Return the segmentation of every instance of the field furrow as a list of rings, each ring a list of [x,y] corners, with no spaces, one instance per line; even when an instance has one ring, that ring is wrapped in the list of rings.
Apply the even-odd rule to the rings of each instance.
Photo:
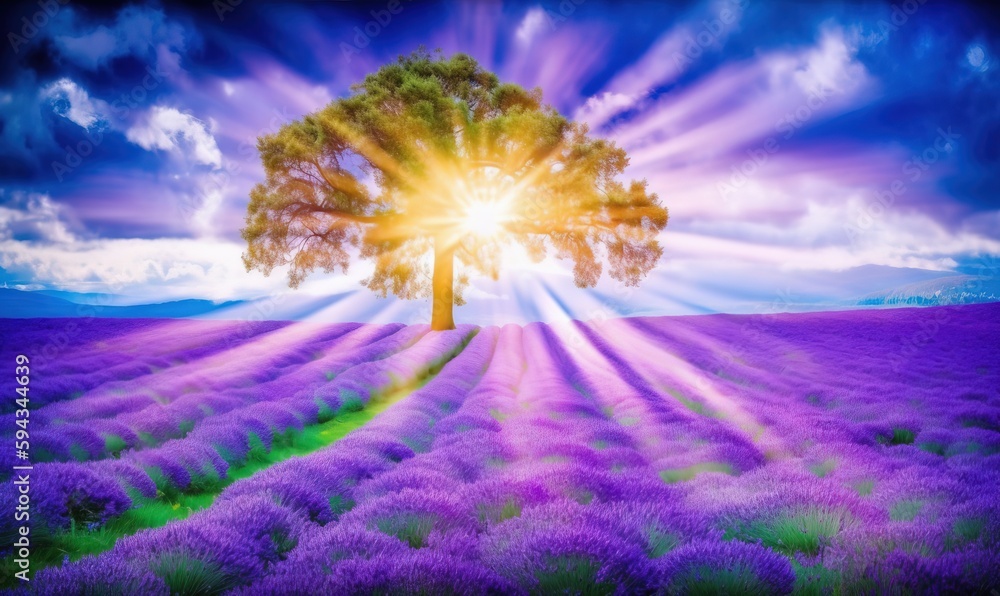
[[[633,319],[431,332],[425,327],[367,327],[306,335],[324,338],[287,356],[251,351],[276,369],[258,374],[251,359],[214,378],[225,400],[206,390],[135,410],[62,425],[119,424],[137,434],[152,407],[196,423],[181,437],[143,431],[160,438],[80,462],[35,463],[37,541],[50,556],[30,587],[42,593],[230,593],[242,595],[320,593],[691,593],[708,581],[727,593],[922,593],[943,585],[958,593],[989,592],[1000,562],[1000,358],[998,306],[948,308],[946,323],[918,350],[901,350],[906,338],[921,331],[927,310]],[[41,408],[65,412],[90,397]],[[60,565],[60,551],[75,553]],[[210,407],[194,416],[187,407]]]

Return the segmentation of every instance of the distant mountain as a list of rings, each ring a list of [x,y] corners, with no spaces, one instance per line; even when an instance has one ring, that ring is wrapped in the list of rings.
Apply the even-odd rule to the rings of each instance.
[[[238,320],[332,320],[344,314],[326,311],[352,293],[347,292],[322,296],[282,294],[277,298],[265,298],[221,302],[199,299],[189,299],[150,304],[128,304],[129,297],[106,294],[79,294],[71,292],[45,291],[28,291],[0,288],[0,318],[56,318],[79,317],[122,318],[192,318]]]
[[[42,292],[24,291],[0,288],[0,318],[84,317],[91,316],[113,318],[181,318],[201,316],[220,310],[234,307],[244,303],[240,301],[217,303],[206,300],[183,300],[154,304],[123,306],[104,305],[107,301],[96,300],[85,302],[74,302]]]
[[[873,293],[860,298],[856,303],[861,306],[902,305],[920,306],[983,303],[1000,301],[1000,279],[988,279],[984,277],[964,275],[957,275],[914,283]]]
[[[57,290],[34,290],[32,294],[50,296],[63,299],[70,302],[78,304],[98,304],[110,306],[119,306],[133,304],[137,302],[134,298],[130,303],[128,298],[118,295],[102,293],[85,293]]]

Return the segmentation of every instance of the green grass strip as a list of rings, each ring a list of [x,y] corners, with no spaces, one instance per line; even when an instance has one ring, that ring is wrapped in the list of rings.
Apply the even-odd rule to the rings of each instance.
[[[189,492],[160,495],[156,498],[134,497],[132,508],[95,530],[73,527],[68,531],[44,535],[40,533],[33,534],[31,559],[32,575],[43,568],[59,564],[66,560],[75,561],[85,556],[97,554],[110,550],[120,539],[145,529],[161,527],[172,521],[184,519],[195,512],[209,507],[222,490],[238,480],[245,479],[266,468],[293,457],[306,455],[333,444],[354,430],[363,426],[388,407],[425,385],[437,371],[416,383],[381,396],[373,397],[363,409],[344,412],[324,423],[307,426],[300,431],[277,436],[270,451],[248,459],[243,465],[230,467],[225,478],[211,483],[212,490],[193,493]],[[13,576],[17,569],[12,555],[0,562],[0,589],[12,588],[20,581]]]
[[[133,507],[95,530],[72,528],[68,531],[51,534],[34,533],[32,537],[32,576],[43,568],[110,550],[118,540],[146,529],[161,527],[172,521],[186,518],[196,511],[207,508],[227,486],[291,457],[303,456],[328,446],[365,424],[393,404],[423,387],[439,373],[446,364],[459,354],[478,333],[478,329],[472,332],[453,350],[444,354],[408,382],[394,385],[383,393],[373,395],[366,404],[358,402],[342,406],[332,419],[294,431],[274,435],[271,450],[265,451],[262,444],[252,449],[245,462],[230,467],[225,478],[194,477],[187,492],[175,491],[160,492],[154,499],[133,496]],[[13,575],[17,570],[13,554],[0,562],[0,589],[13,588],[19,580]]]

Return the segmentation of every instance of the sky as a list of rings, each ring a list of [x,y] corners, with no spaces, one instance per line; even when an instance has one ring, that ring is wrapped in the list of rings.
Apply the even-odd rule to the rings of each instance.
[[[1000,250],[1000,20],[983,6],[933,0],[892,3],[765,2],[754,0],[672,3],[568,0],[531,3],[378,1],[277,3],[232,0],[106,5],[41,0],[4,4],[0,31],[5,33],[0,74],[0,281],[9,288],[116,294],[135,304],[185,298],[283,300],[289,291],[281,271],[268,277],[243,269],[241,230],[251,187],[264,179],[255,140],[345,94],[370,71],[420,47],[467,53],[508,81],[541,89],[546,102],[629,151],[629,178],[645,178],[671,212],[661,239],[665,256],[639,288],[624,288],[606,277],[591,291],[574,287],[570,265],[552,259],[535,265],[512,253],[499,280],[475,279],[455,317],[493,323],[642,314],[686,314],[832,307],[877,292],[957,275],[993,276]],[[329,297],[328,318],[415,321],[430,314],[428,303],[378,299],[358,284],[369,269],[359,260],[347,274],[316,274],[291,296]]]

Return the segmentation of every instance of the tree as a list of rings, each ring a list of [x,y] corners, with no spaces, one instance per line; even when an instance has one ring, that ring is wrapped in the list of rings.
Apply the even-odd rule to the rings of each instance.
[[[242,258],[248,271],[256,268],[268,274],[277,266],[289,265],[289,285],[294,288],[314,269],[347,271],[351,258],[371,259],[375,271],[361,283],[384,298],[390,292],[403,298],[432,297],[432,329],[453,329],[453,304],[463,305],[462,291],[472,273],[498,277],[503,246],[519,241],[536,262],[552,250],[557,258],[571,259],[577,287],[596,285],[607,259],[612,278],[634,286],[654,267],[663,252],[656,238],[668,221],[668,213],[643,180],[623,184],[617,180],[629,163],[625,151],[609,141],[589,136],[587,125],[571,122],[543,102],[541,92],[502,82],[467,55],[458,54],[448,59],[420,50],[370,74],[346,96],[257,140],[266,178],[252,190],[243,235],[248,247]]]

